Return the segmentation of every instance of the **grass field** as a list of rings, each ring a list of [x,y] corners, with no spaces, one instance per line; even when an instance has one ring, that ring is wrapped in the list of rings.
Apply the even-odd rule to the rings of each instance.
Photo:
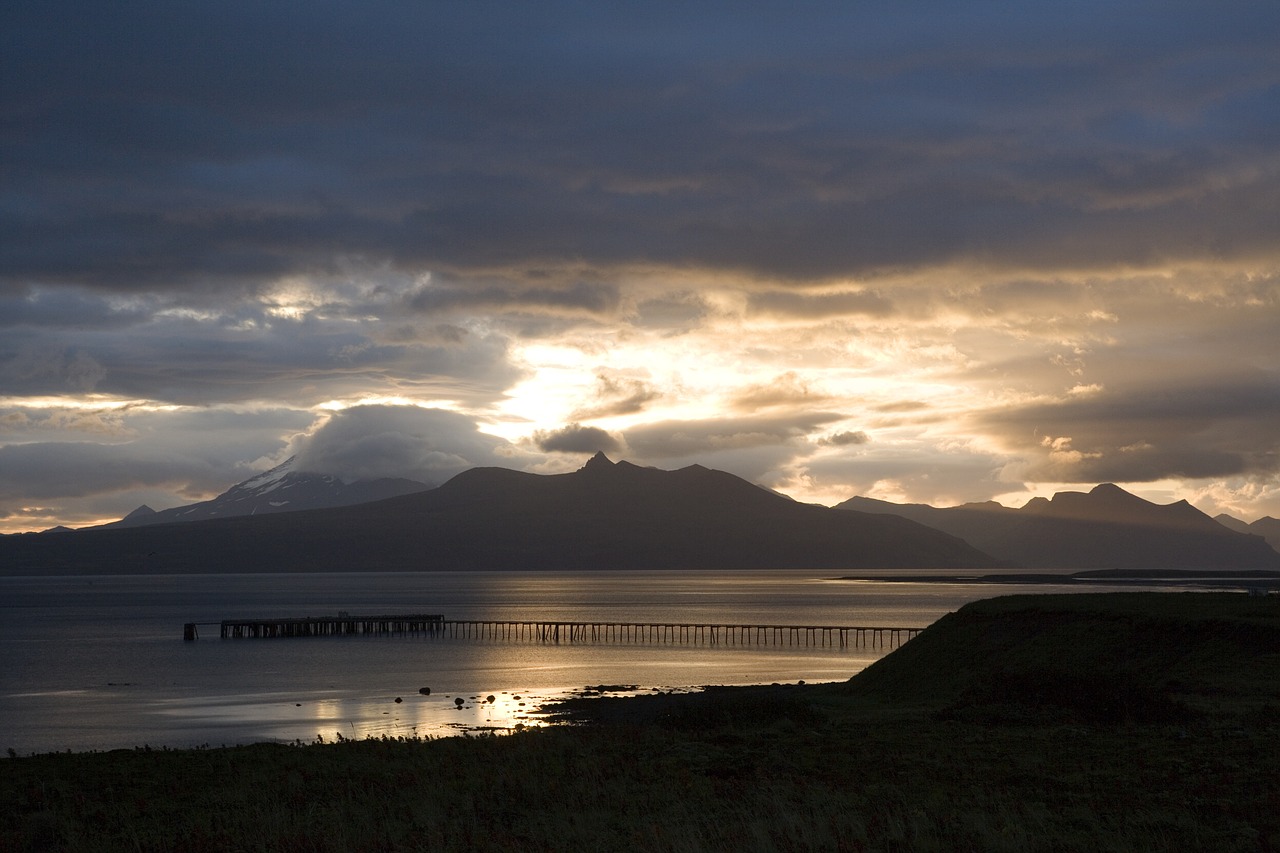
[[[11,850],[931,850],[1280,850],[1280,598],[1222,594],[1013,596],[969,604],[847,683],[714,689],[699,694],[571,701],[558,709],[567,725],[509,735],[424,741],[378,740],[291,747],[267,744],[229,749],[58,754],[0,759],[0,851]]]

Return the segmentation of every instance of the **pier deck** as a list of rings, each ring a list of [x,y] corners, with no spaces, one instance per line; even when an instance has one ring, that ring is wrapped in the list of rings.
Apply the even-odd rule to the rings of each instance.
[[[359,635],[415,635],[435,638],[575,644],[697,644],[713,646],[790,646],[893,649],[920,633],[924,628],[892,626],[831,626],[652,622],[471,620],[445,619],[441,614],[388,615],[355,617],[344,613],[334,617],[301,617],[274,619],[247,619],[185,624],[183,633],[186,641],[198,638],[198,627],[218,625],[221,639]]]

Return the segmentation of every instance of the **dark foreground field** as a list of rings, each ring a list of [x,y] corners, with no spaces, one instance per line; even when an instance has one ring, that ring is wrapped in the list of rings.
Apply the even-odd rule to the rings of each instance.
[[[572,702],[559,710],[580,724],[504,736],[424,741],[365,741],[301,747],[270,745],[195,751],[125,751],[0,759],[0,850],[1090,850],[1280,850],[1280,596],[1175,593],[1010,597],[969,604],[848,683],[710,690],[702,694]]]

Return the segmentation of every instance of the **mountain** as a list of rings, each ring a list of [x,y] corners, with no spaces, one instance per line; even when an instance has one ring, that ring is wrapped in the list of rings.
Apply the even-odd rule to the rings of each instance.
[[[1001,564],[958,539],[901,518],[842,511],[792,501],[726,473],[695,466],[673,471],[643,468],[598,454],[579,471],[558,475],[538,475],[497,468],[469,469],[434,490],[346,507],[145,526],[82,530],[70,535],[11,537],[0,541],[0,572],[13,574],[132,572],[402,571],[476,569],[716,569],[805,568],[832,570],[876,568],[985,568]]]
[[[346,506],[375,501],[426,490],[431,487],[423,483],[403,478],[381,478],[347,483],[336,476],[293,470],[295,459],[291,457],[279,466],[239,483],[213,499],[157,512],[146,505],[140,506],[120,520],[101,526],[111,528],[139,526]]]
[[[1260,518],[1251,523],[1246,522],[1224,513],[1214,517],[1214,520],[1227,527],[1238,532],[1262,536],[1275,550],[1280,551],[1280,519],[1268,516]]]
[[[1181,569],[1210,570],[1280,569],[1280,555],[1260,537],[1230,530],[1184,501],[1164,506],[1148,502],[1112,484],[1102,484],[1087,493],[1062,491],[1051,499],[1035,498],[1018,510],[992,502],[972,503],[950,508],[938,508],[921,504],[896,504],[858,496],[837,505],[837,509],[890,514],[907,518],[959,537],[989,554],[1029,569]]]

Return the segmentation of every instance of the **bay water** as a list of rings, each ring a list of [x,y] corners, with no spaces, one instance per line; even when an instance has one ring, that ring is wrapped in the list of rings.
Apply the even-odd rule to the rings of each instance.
[[[835,681],[848,679],[886,652],[883,648],[665,643],[566,643],[411,636],[363,636],[221,641],[214,625],[195,641],[183,642],[183,624],[241,618],[432,613],[450,619],[922,627],[969,601],[1001,594],[1093,591],[1115,588],[1083,584],[1009,585],[843,581],[818,571],[463,572],[0,577],[0,748],[29,753],[325,740],[388,736],[421,737],[540,724],[539,704],[589,687],[628,685],[640,691],[693,689],[702,686]]]

